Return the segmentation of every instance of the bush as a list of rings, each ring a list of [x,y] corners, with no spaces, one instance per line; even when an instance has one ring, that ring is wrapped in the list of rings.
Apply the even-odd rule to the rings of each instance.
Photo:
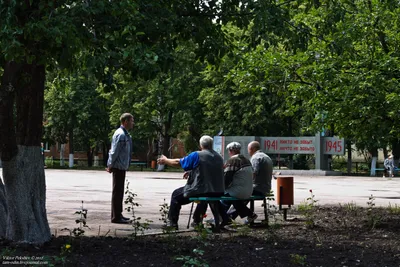
[[[299,154],[295,154],[293,157],[293,169],[305,170],[309,170],[310,169],[308,164],[307,155]]]

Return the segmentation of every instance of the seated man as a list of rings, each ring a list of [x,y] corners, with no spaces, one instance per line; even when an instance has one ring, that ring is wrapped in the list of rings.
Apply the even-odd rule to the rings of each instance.
[[[249,160],[240,153],[241,147],[240,143],[236,142],[233,142],[228,144],[226,148],[228,151],[230,158],[226,163],[224,168],[225,190],[225,196],[229,196],[234,197],[241,199],[245,199],[251,197],[253,190],[253,175],[252,166]],[[254,217],[253,213],[248,211],[245,207],[245,205],[240,203],[237,201],[221,201],[220,211],[222,218],[222,226],[225,225],[230,224],[230,220],[227,213],[232,203],[238,213],[242,218],[246,216],[250,218]]]
[[[180,210],[182,205],[190,204],[189,197],[199,196],[216,197],[223,195],[224,191],[223,164],[223,159],[218,153],[213,150],[213,139],[209,136],[201,136],[200,143],[201,151],[192,152],[187,156],[181,159],[169,159],[163,155],[158,160],[158,164],[164,164],[175,167],[181,167],[186,171],[191,171],[186,185],[177,189],[172,193],[168,217],[169,221],[169,226],[173,227],[177,229]],[[200,204],[196,208],[193,218],[195,224],[200,223],[208,205]]]
[[[264,153],[260,149],[260,143],[256,141],[252,141],[248,146],[248,152],[251,157],[250,161],[253,169],[253,191],[252,195],[260,196],[264,196],[270,192],[271,188],[271,183],[273,172],[273,163],[270,157]],[[232,219],[236,218],[238,214],[238,210],[241,210],[241,214],[244,215],[244,214],[248,216],[247,223],[252,223],[257,217],[257,215],[252,213],[250,209],[245,205],[248,203],[236,201],[238,202],[235,205],[236,211],[231,214],[230,215]]]
[[[256,141],[252,141],[248,146],[248,152],[252,159],[250,159],[253,169],[253,195],[265,196],[266,194],[270,193],[271,189],[271,184],[273,172],[273,162],[271,158],[260,150],[260,143]]]
[[[395,167],[394,164],[393,155],[391,155],[386,159],[384,161],[384,172],[383,177],[385,177],[385,175],[387,172],[389,177],[394,177],[394,171]]]

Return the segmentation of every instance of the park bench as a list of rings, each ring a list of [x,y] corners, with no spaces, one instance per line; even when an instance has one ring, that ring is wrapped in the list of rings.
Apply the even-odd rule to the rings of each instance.
[[[193,210],[194,204],[196,202],[200,202],[204,201],[209,204],[213,214],[215,222],[215,230],[219,232],[219,224],[220,226],[219,217],[219,205],[221,200],[232,201],[250,201],[250,210],[254,213],[254,201],[263,201],[263,206],[265,222],[268,226],[268,207],[269,209],[268,203],[275,195],[271,193],[264,196],[252,196],[247,199],[240,199],[233,197],[222,196],[220,197],[191,197],[188,199],[192,202],[187,228],[189,228],[191,218]]]
[[[375,173],[377,174],[378,171],[380,171],[384,172],[385,170],[385,168],[375,168]],[[398,173],[399,169],[400,168],[396,167],[394,169],[394,174]]]
[[[138,161],[131,161],[131,165],[134,166],[138,166],[142,169],[140,170],[143,171],[143,167],[147,167],[147,163],[146,162]]]

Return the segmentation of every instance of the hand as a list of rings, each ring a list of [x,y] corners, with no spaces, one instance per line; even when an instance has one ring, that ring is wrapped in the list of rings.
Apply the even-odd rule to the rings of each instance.
[[[161,155],[160,158],[157,159],[157,164],[162,165],[164,165],[167,159],[167,157],[163,155]]]
[[[112,173],[112,170],[111,169],[107,167],[107,168],[104,169],[109,173]]]

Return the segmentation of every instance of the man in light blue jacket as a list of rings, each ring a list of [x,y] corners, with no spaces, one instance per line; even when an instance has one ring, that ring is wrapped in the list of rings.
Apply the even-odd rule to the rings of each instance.
[[[133,115],[129,113],[125,113],[120,116],[121,125],[114,133],[108,159],[106,170],[110,173],[112,173],[113,179],[112,201],[111,216],[111,223],[129,223],[129,219],[122,215],[123,206],[124,186],[126,171],[130,166],[132,150],[132,140],[128,130],[133,129],[134,121]]]

